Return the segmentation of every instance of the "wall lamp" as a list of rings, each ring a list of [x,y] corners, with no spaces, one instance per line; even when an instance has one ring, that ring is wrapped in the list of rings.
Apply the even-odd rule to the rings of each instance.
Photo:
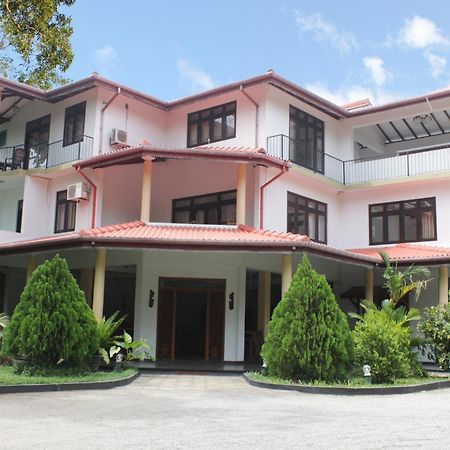
[[[154,305],[154,302],[155,292],[152,290],[150,290],[149,293],[149,298],[148,305],[151,309]]]
[[[229,310],[233,310],[234,308],[234,292],[233,292],[229,294],[229,300],[228,304]]]

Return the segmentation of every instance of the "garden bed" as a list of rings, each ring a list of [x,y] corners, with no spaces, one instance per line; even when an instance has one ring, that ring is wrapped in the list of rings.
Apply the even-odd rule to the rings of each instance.
[[[67,374],[43,376],[32,375],[32,376],[15,374],[13,368],[9,366],[0,366],[0,393],[37,392],[71,390],[96,389],[107,389],[128,384],[139,376],[139,372],[135,369],[127,369],[123,371],[104,371],[88,373],[74,374]]]
[[[446,379],[431,377],[398,379],[392,384],[365,384],[363,377],[357,377],[349,379],[348,381],[334,384],[322,382],[301,383],[263,375],[257,372],[244,373],[244,378],[249,384],[259,387],[280,390],[289,390],[308,393],[313,393],[335,395],[381,395],[400,394],[441,389],[450,387],[450,380]]]

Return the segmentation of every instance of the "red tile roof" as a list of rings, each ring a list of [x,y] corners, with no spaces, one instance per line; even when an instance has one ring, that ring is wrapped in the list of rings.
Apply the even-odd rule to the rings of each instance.
[[[411,263],[420,262],[428,262],[446,260],[450,260],[450,248],[427,245],[403,243],[398,245],[380,247],[376,247],[353,249],[348,249],[351,252],[373,257],[381,260],[379,253],[383,252],[387,254],[391,260],[399,262],[407,262]]]
[[[160,147],[145,143],[134,146],[115,150],[80,161],[74,164],[75,167],[86,168],[86,167],[97,168],[124,163],[140,163],[145,157],[171,159],[203,159],[234,162],[252,162],[280,168],[288,168],[290,165],[287,161],[268,155],[263,148],[235,147],[224,147],[204,146],[189,148],[178,148]]]
[[[290,233],[263,230],[244,225],[235,226],[146,223],[139,221],[89,229],[41,238],[21,241],[0,245],[0,254],[22,253],[28,251],[39,251],[39,250],[97,246],[127,248],[154,248],[188,250],[203,250],[284,252],[303,251],[344,260],[349,260],[366,264],[375,264],[378,259],[371,256],[357,254],[313,242],[307,236]]]

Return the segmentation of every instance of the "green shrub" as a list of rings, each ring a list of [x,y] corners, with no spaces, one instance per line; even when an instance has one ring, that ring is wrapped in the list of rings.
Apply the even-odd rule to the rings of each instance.
[[[411,332],[409,326],[402,326],[402,322],[397,321],[389,312],[383,309],[379,310],[375,308],[367,308],[365,315],[355,324],[354,335],[356,363],[361,367],[366,364],[371,366],[372,380],[376,383],[388,383],[392,382],[397,378],[403,378],[409,376],[413,368],[412,365]]]
[[[428,356],[439,365],[442,369],[447,370],[450,364],[450,305],[446,305],[445,307],[433,306],[424,310],[425,318],[419,326],[420,331],[424,334],[426,342],[430,346],[431,352],[428,353]]]
[[[339,307],[325,276],[319,274],[313,270],[306,255],[293,278],[289,289],[274,311],[272,319],[269,324],[268,334],[262,349],[262,357],[267,366],[270,375],[286,379],[303,380],[319,380],[328,381],[344,378],[347,370],[351,363],[353,347],[352,338],[346,317]]]
[[[83,293],[80,289],[71,273],[65,260],[57,255],[52,259],[45,262],[34,271],[22,294],[19,302],[6,329],[4,340],[4,351],[12,357],[26,357],[32,366],[50,368],[62,364],[66,366],[75,367],[83,365],[98,349],[99,339],[96,320],[92,311],[87,304]]]

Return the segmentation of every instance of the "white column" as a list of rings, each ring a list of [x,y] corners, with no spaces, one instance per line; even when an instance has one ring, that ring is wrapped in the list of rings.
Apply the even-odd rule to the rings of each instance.
[[[448,304],[448,291],[449,287],[448,282],[448,266],[444,265],[446,266],[440,266],[439,269],[439,306],[443,307],[444,306]]]
[[[373,268],[367,268],[365,272],[365,299],[370,302],[373,303],[374,299],[374,273]]]
[[[26,276],[26,281],[28,282],[34,270],[36,269],[37,265],[36,257],[33,255],[28,255],[27,259]]]
[[[144,222],[150,222],[151,195],[151,191],[152,169],[152,160],[144,159],[143,165],[142,182],[141,205],[141,216],[140,220]]]
[[[95,270],[94,278],[93,299],[93,309],[94,313],[97,318],[102,318],[103,314],[104,300],[105,272],[106,268],[106,248],[98,248],[97,250]]]
[[[247,164],[238,164],[237,175],[237,193],[236,216],[236,221],[237,225],[246,223],[246,192],[247,170]]]

